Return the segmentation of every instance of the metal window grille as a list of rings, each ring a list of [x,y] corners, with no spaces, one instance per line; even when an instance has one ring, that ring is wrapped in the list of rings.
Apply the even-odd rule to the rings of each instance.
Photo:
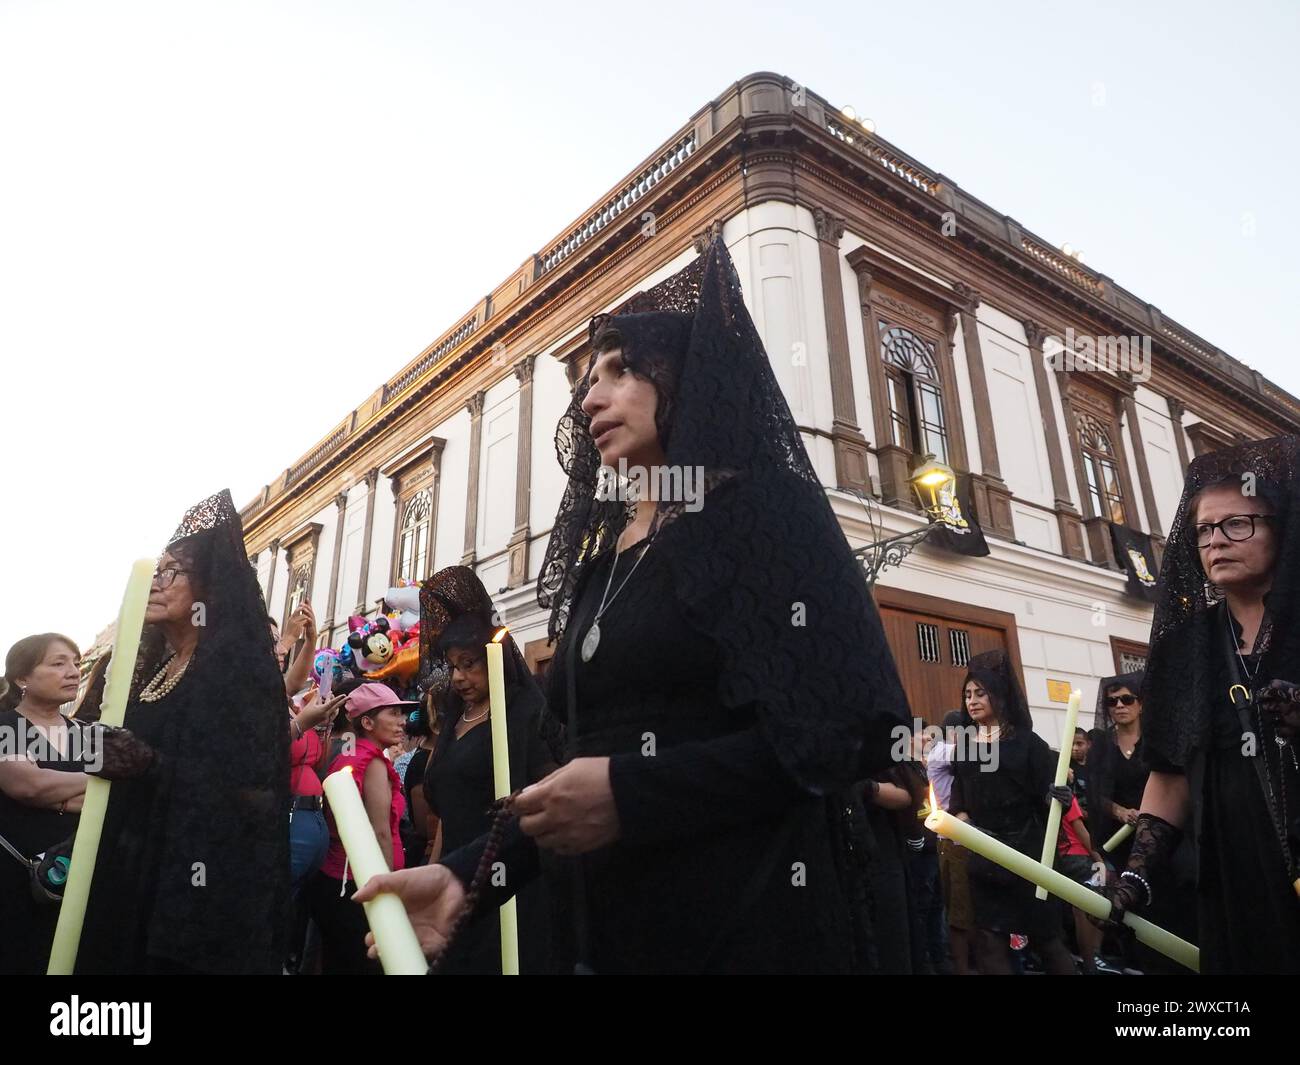
[[[939,633],[938,625],[928,623],[918,622],[917,627],[919,654],[920,660],[924,662],[941,662],[940,650]]]
[[[967,630],[955,629],[949,629],[951,662],[953,666],[962,667],[967,665],[970,657],[969,636]]]

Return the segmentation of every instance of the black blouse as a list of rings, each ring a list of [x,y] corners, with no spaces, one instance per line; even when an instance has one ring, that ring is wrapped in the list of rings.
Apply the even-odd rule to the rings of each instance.
[[[591,568],[578,592],[564,646],[574,662],[576,701],[568,742],[571,756],[610,757],[610,780],[622,835],[613,845],[561,864],[569,876],[580,878],[578,924],[587,930],[586,962],[598,972],[847,971],[851,965],[848,905],[829,825],[834,800],[812,797],[793,782],[760,732],[753,707],[729,712],[715,695],[725,666],[710,638],[691,629],[676,602],[669,573],[650,545],[639,567],[600,620],[600,646],[588,664],[576,653],[590,627],[613,564],[612,594],[631,570],[638,548],[607,556]],[[557,657],[547,680],[551,713],[565,716],[567,664]],[[511,869],[537,865],[535,845],[517,830],[506,836]],[[444,861],[468,881],[481,848],[469,847]]]
[[[58,905],[37,903],[30,892],[30,877],[25,868],[6,852],[0,852],[0,974],[40,974],[45,971],[58,913]],[[0,791],[0,835],[28,859],[34,859],[48,848],[66,840],[75,833],[79,820],[77,814],[60,814],[56,808],[40,808],[24,804]],[[17,752],[25,749],[35,730],[25,717],[14,711],[0,712],[0,737]],[[55,757],[35,759],[37,767],[63,772],[82,772],[82,762],[60,756],[52,748],[40,753],[50,753]]]

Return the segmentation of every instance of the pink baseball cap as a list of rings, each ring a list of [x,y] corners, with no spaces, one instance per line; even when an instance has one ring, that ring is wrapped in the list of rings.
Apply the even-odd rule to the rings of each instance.
[[[408,708],[418,707],[419,703],[400,699],[386,684],[373,682],[360,685],[350,693],[346,701],[347,717],[352,720],[387,707]]]

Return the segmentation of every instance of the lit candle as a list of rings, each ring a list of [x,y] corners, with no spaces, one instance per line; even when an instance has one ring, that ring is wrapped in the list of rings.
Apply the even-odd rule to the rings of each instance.
[[[1109,853],[1124,843],[1134,832],[1134,825],[1126,823],[1119,828],[1106,842],[1103,847],[1104,852]]]
[[[502,799],[511,793],[502,641],[508,631],[503,626],[486,646],[489,688],[495,798]],[[501,957],[503,975],[519,975],[519,964],[517,914],[515,900],[513,896],[500,907]]]
[[[47,972],[51,975],[71,975],[74,969],[110,791],[110,782],[93,776],[88,779]],[[118,726],[122,724],[139,648],[149,594],[156,564],[154,560],[142,559],[134,562],[118,615],[99,721],[106,725]]]
[[[1081,691],[1075,688],[1070,695],[1062,734],[1054,785],[1059,788],[1067,783],[1071,750],[1081,701]],[[1042,849],[1041,864],[1048,869],[1053,868],[1055,859],[1062,812],[1061,805],[1049,796],[1047,826]],[[1036,891],[1036,898],[1044,901],[1049,892],[1041,886]]]
[[[927,828],[963,846],[1042,888],[1045,894],[1050,892],[1076,908],[1101,920],[1110,919],[1111,902],[1100,894],[982,832],[974,826],[939,809],[935,803],[932,788],[931,793],[932,812],[925,822]],[[1193,971],[1199,971],[1199,951],[1197,947],[1133,914],[1125,913],[1122,922],[1132,929],[1139,941]]]
[[[325,778],[323,787],[340,840],[344,846],[356,885],[364,885],[370,878],[390,871],[381,850],[368,816],[350,765]],[[397,895],[385,892],[362,904],[374,939],[382,968],[387,975],[423,975],[428,971],[428,965],[403,903]]]

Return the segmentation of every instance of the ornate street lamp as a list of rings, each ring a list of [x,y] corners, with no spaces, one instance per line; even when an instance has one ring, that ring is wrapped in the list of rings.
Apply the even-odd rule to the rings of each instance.
[[[908,479],[928,519],[928,524],[918,529],[886,538],[873,537],[873,541],[853,553],[862,563],[868,585],[873,585],[881,572],[888,567],[900,565],[907,556],[936,529],[942,527],[955,528],[954,520],[965,523],[958,510],[954,510],[956,475],[951,468],[938,461],[933,454],[927,454],[921,464],[914,469]],[[875,504],[867,504],[868,519],[874,534],[884,527],[871,508]]]

